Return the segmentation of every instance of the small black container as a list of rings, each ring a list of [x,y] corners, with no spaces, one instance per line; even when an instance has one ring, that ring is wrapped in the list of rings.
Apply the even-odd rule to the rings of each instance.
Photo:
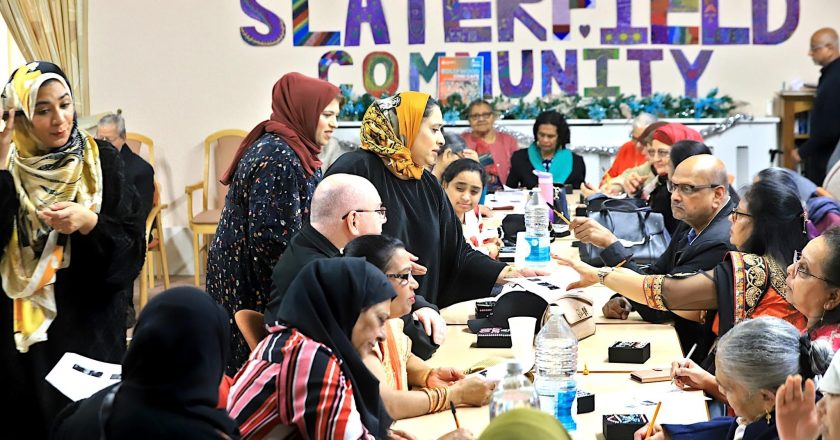
[[[618,341],[608,348],[608,361],[612,363],[645,363],[650,357],[651,346],[649,342],[634,342]]]
[[[606,440],[633,440],[634,433],[648,423],[647,417],[643,414],[612,414],[608,415],[602,415],[603,419],[602,432]]]
[[[581,414],[593,412],[595,408],[595,395],[579,389],[577,391],[577,413]]]
[[[482,328],[477,334],[477,341],[476,348],[511,348],[512,346],[511,338],[509,329],[497,328]]]

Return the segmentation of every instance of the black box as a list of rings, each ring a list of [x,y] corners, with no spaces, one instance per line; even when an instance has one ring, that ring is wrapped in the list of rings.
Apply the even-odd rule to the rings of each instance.
[[[494,308],[496,303],[495,301],[479,301],[475,303],[475,319],[481,319],[490,317],[493,313]]]
[[[479,348],[511,348],[512,346],[510,333],[510,329],[496,328],[482,328],[477,334],[477,342],[476,346]]]
[[[595,408],[595,398],[594,394],[578,389],[577,392],[577,414],[582,414],[586,413],[593,412]]]
[[[588,217],[588,212],[586,206],[577,206],[575,209],[575,216],[578,217]]]
[[[632,342],[618,341],[608,348],[608,361],[612,363],[645,363],[650,357],[650,343],[646,342]]]
[[[602,432],[606,440],[633,440],[634,433],[648,423],[647,417],[643,414],[612,414],[608,415],[602,415],[603,419]]]

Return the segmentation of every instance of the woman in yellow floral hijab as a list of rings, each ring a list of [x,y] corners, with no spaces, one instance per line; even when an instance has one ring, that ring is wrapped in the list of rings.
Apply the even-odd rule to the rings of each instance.
[[[73,352],[102,361],[119,362],[125,350],[125,326],[128,292],[142,264],[145,245],[136,191],[123,183],[121,162],[115,149],[108,143],[100,144],[77,125],[69,81],[58,66],[47,62],[32,62],[15,70],[2,92],[2,102],[7,122],[0,133],[0,278],[3,294],[0,299],[0,377],[7,378],[12,388],[7,394],[18,399],[10,419],[35,420],[22,435],[10,434],[11,438],[40,437],[32,429],[45,429],[56,412],[69,401],[43,379],[65,352]]]

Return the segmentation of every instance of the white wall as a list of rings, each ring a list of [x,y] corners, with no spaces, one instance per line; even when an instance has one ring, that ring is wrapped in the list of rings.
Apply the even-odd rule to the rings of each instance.
[[[283,73],[296,70],[315,77],[321,54],[342,47],[292,47],[292,2],[288,0],[262,0],[259,4],[279,15],[286,25],[286,37],[280,44],[266,48],[247,45],[238,34],[240,26],[262,26],[243,12],[238,1],[89,0],[90,97],[92,113],[123,109],[128,130],[145,133],[156,140],[159,180],[170,208],[164,222],[169,226],[183,226],[186,222],[184,186],[201,179],[202,145],[205,135],[222,128],[239,128],[247,130],[270,113],[270,89]],[[798,28],[790,39],[776,46],[642,46],[664,49],[664,60],[653,64],[653,90],[682,95],[684,85],[668,49],[680,48],[692,59],[701,48],[715,51],[698,87],[701,94],[714,87],[749,104],[746,110],[758,116],[768,113],[770,101],[783,82],[798,77],[815,83],[819,73],[806,54],[812,30],[840,23],[840,4],[835,0],[802,0]],[[600,48],[599,28],[615,26],[616,1],[596,0],[594,9],[572,11],[573,42],[539,42],[522,25],[516,24],[517,42],[496,42],[495,20],[476,20],[463,25],[493,25],[493,44],[443,43],[442,0],[426,0],[426,46],[407,45],[407,0],[383,0],[392,45],[375,47],[368,26],[362,26],[361,46],[346,49],[354,58],[355,66],[332,66],[329,79],[335,83],[354,82],[356,91],[362,89],[362,60],[367,53],[380,49],[394,54],[400,65],[400,89],[408,88],[409,52],[421,52],[428,60],[435,51],[445,51],[450,55],[457,51],[510,50],[512,65],[518,66],[521,49],[535,49],[535,92],[539,92],[540,74],[539,49],[553,49],[564,64],[564,49],[578,49],[579,89],[595,86],[595,62],[583,60],[582,48]],[[339,30],[343,37],[347,4],[346,0],[309,0],[311,30]],[[638,63],[626,60],[626,47],[621,47],[621,60],[609,62],[609,85],[619,85],[625,94],[639,94]],[[720,0],[720,26],[751,27],[751,9],[748,0]],[[175,254],[170,257],[177,273],[180,259],[191,260],[188,234],[175,228]],[[633,1],[633,25],[649,26],[649,1]],[[551,31],[543,17],[551,17],[550,0],[524,7]],[[769,0],[771,30],[783,21],[784,0]],[[672,25],[700,25],[700,13],[669,14]],[[580,24],[590,24],[593,30],[585,40],[576,30]],[[422,85],[421,89],[434,94],[434,85]],[[499,94],[497,69],[494,73],[495,92]],[[511,77],[518,83],[519,73],[514,67]]]

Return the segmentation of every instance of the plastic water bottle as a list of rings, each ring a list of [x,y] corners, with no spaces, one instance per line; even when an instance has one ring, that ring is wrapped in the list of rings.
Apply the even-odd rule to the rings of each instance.
[[[525,258],[525,265],[531,267],[537,267],[547,265],[550,261],[550,252],[549,209],[547,204],[541,197],[539,192],[535,190],[531,194],[525,209],[525,213],[524,217],[526,230],[525,239],[529,247],[529,251]]]
[[[576,424],[572,417],[572,409],[576,400],[576,386],[575,375],[577,368],[577,339],[562,314],[552,308],[552,312],[549,320],[538,334],[536,340],[536,360],[535,387],[540,398],[540,408],[544,411],[556,416],[568,431],[576,430]]]
[[[490,405],[490,419],[510,410],[524,407],[539,408],[539,399],[533,385],[523,373],[522,366],[516,361],[507,363],[507,374],[497,385],[492,395]]]

